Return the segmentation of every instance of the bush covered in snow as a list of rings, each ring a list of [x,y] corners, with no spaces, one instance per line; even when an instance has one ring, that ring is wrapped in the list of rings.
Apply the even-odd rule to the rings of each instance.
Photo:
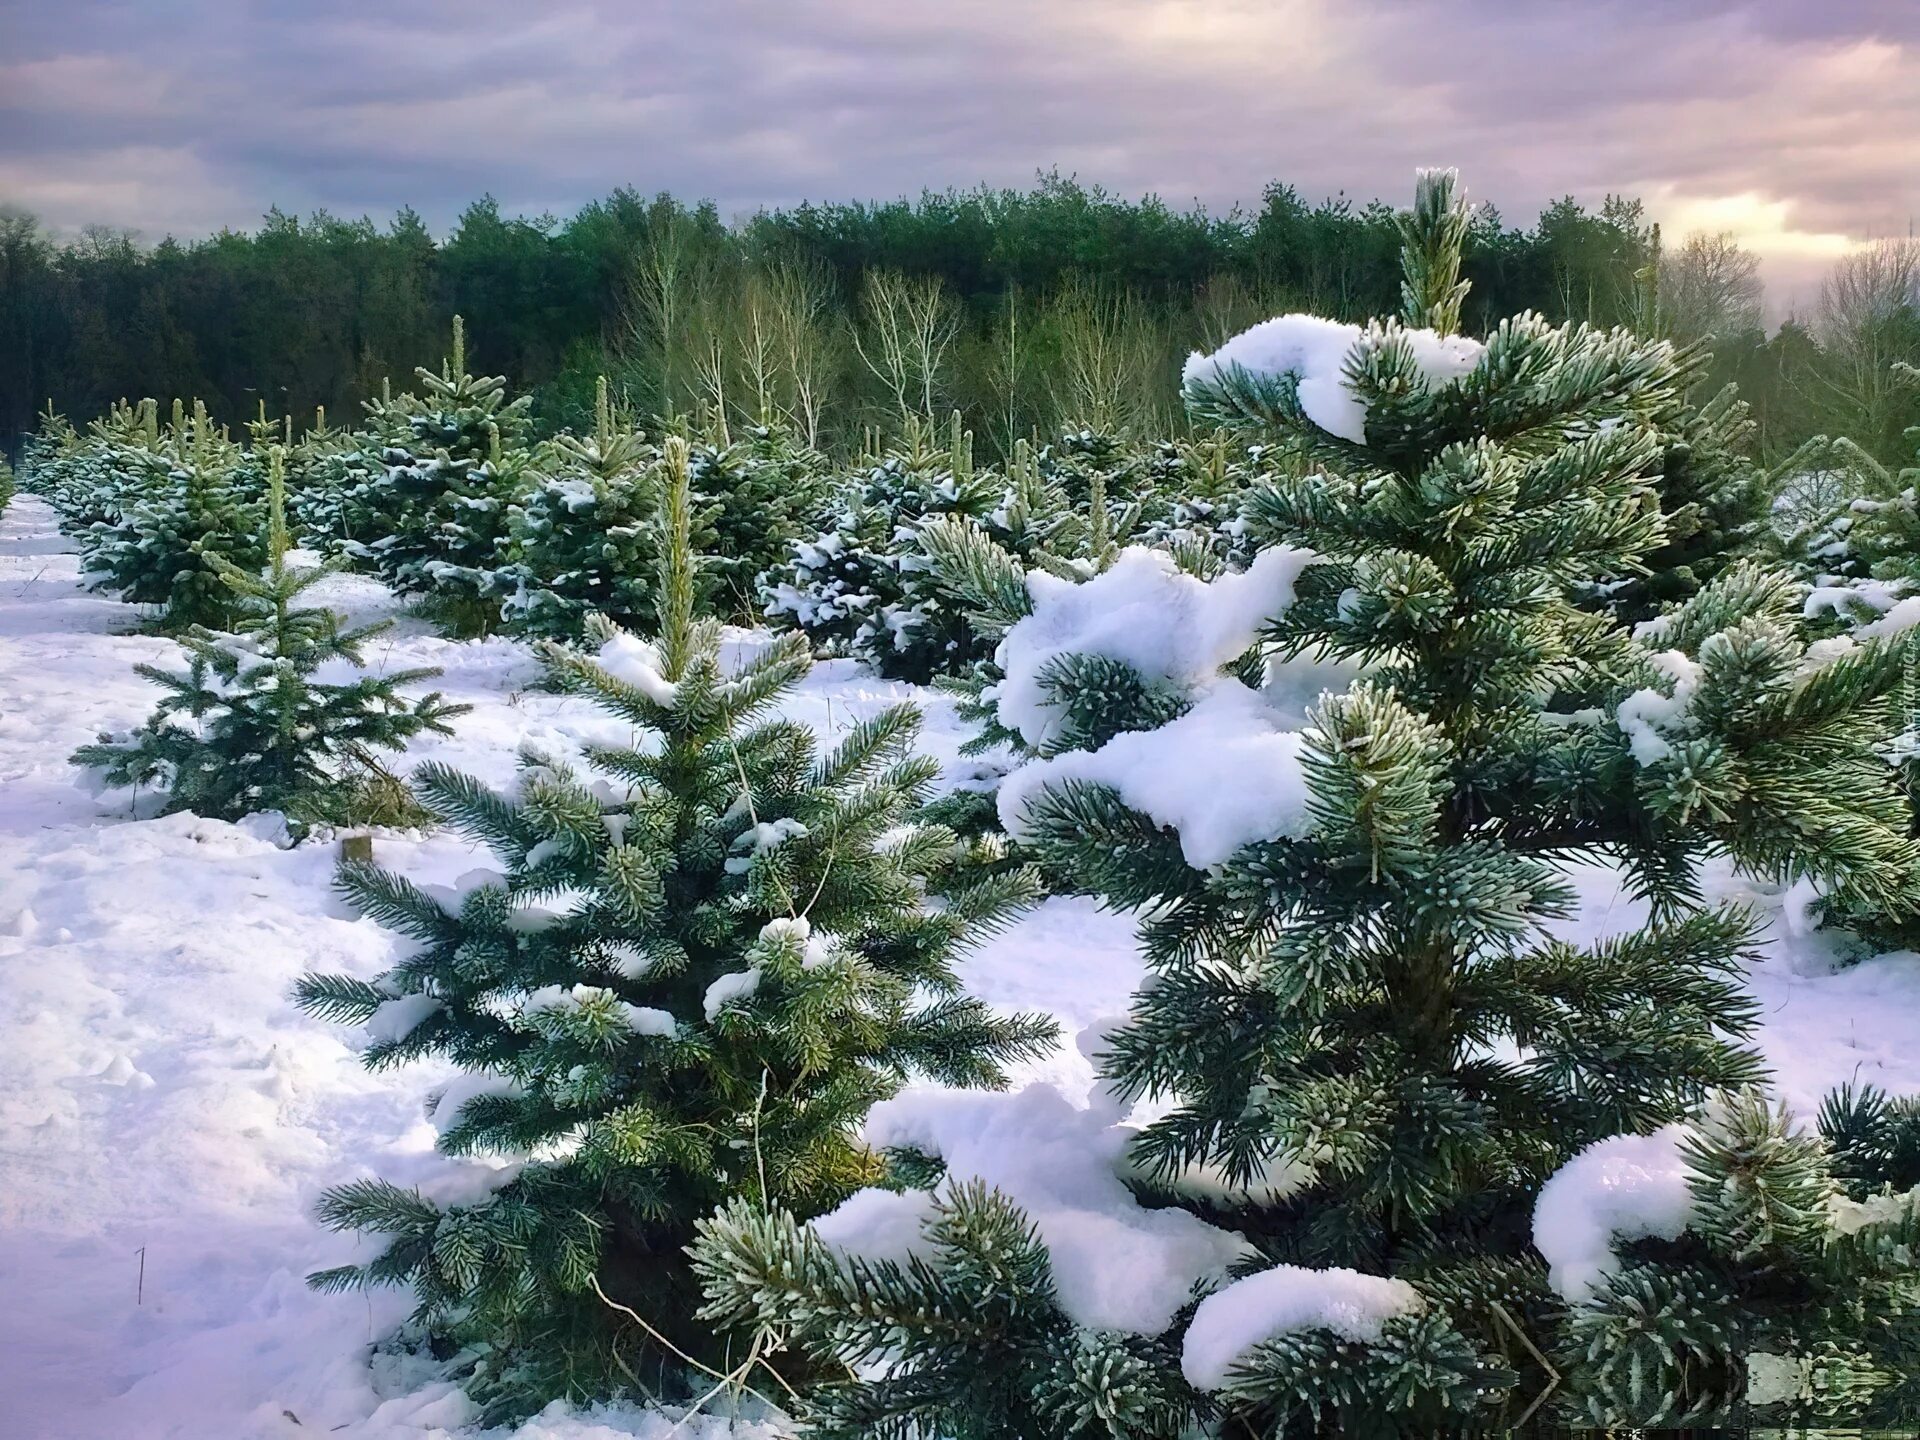
[[[758,580],[765,615],[803,631],[818,654],[859,657],[884,676],[924,682],[935,674],[958,672],[980,656],[963,614],[927,577],[925,563],[913,550],[914,531],[925,522],[939,516],[985,516],[1000,495],[989,474],[973,470],[970,437],[957,430],[941,445],[926,427],[915,427],[903,445],[850,478],[838,494],[831,525],[812,538],[795,541],[786,562],[770,567]]]
[[[214,426],[203,407],[196,405],[189,416],[178,411],[164,433],[152,425],[152,408],[148,406],[146,434],[105,441],[102,452],[106,483],[90,504],[100,514],[87,525],[84,549],[95,588],[113,591],[133,603],[158,607],[163,623],[172,628],[228,623],[236,600],[222,573],[222,563],[255,572],[266,561],[265,520],[258,493],[243,470],[245,453]]]
[[[510,508],[534,460],[521,443],[527,426],[527,397],[507,401],[504,379],[475,376],[466,371],[463,328],[456,316],[452,354],[439,371],[417,370],[422,395],[402,414],[396,401],[379,419],[398,435],[379,452],[380,470],[370,476],[358,502],[363,511],[364,555],[376,573],[398,593],[415,597],[457,634],[485,633],[498,615],[488,593],[491,576],[503,558]]]

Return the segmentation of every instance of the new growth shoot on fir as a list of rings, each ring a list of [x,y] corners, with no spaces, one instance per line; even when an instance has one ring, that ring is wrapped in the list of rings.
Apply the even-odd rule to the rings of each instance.
[[[553,681],[634,726],[634,744],[590,749],[584,772],[529,754],[516,791],[500,795],[451,770],[426,766],[415,782],[423,804],[493,852],[499,864],[443,891],[368,867],[342,870],[341,889],[369,915],[419,941],[418,951],[375,981],[311,975],[298,996],[313,1014],[369,1028],[369,1067],[440,1054],[466,1072],[431,1103],[445,1153],[473,1158],[470,1193],[436,1199],[372,1179],[341,1186],[322,1206],[328,1224],[379,1234],[385,1247],[370,1264],[314,1276],[327,1289],[393,1282],[414,1287],[420,1323],[446,1344],[472,1346],[469,1387],[500,1412],[535,1409],[553,1397],[684,1393],[705,1383],[684,1361],[731,1370],[752,1340],[694,1319],[700,1296],[685,1253],[699,1219],[732,1197],[817,1215],[884,1172],[856,1135],[867,1109],[915,1074],[953,1085],[999,1086],[1003,1064],[1041,1052],[1054,1034],[1048,1019],[997,1016],[958,990],[954,956],[1036,897],[1032,872],[1014,869],[925,903],[927,886],[954,858],[954,835],[913,819],[937,768],[912,754],[917,713],[896,705],[851,725],[830,749],[773,708],[811,666],[806,639],[789,633],[733,671],[723,661],[719,624],[696,615],[687,444],[666,441],[654,636],[645,639],[596,620],[591,654],[549,645],[542,651]]]

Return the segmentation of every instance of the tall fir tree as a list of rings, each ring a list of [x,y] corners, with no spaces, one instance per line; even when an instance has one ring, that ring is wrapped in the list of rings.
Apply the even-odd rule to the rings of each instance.
[[[708,1227],[700,1252],[715,1314],[780,1329],[805,1347],[871,1369],[816,1402],[825,1433],[1096,1436],[1436,1433],[1516,1421],[1543,1392],[1563,1418],[1596,1406],[1612,1424],[1736,1415],[1761,1360],[1811,1366],[1844,1351],[1863,1375],[1908,1333],[1887,1324],[1913,1296],[1911,1196],[1842,1238],[1820,1208],[1821,1156],[1797,1150],[1758,1102],[1694,1123],[1697,1211],[1588,1295],[1556,1288],[1536,1250],[1535,1198],[1585,1147],[1658,1131],[1761,1076],[1740,969],[1752,922],[1738,910],[1700,905],[1699,862],[1722,852],[1749,872],[1912,904],[1905,806],[1878,754],[1912,650],[1906,637],[1812,650],[1799,621],[1805,590],[1789,577],[1733,565],[1642,636],[1573,602],[1594,574],[1627,572],[1667,541],[1655,487],[1662,429],[1692,374],[1668,344],[1522,315],[1479,343],[1459,338],[1461,207],[1450,174],[1426,173],[1407,217],[1402,319],[1358,328],[1283,316],[1188,364],[1186,397],[1198,420],[1283,436],[1322,468],[1257,490],[1248,509],[1263,539],[1310,546],[1314,557],[1279,593],[1231,588],[1213,596],[1228,614],[1265,592],[1269,665],[1328,656],[1363,668],[1289,732],[1272,709],[1280,678],[1236,669],[1175,682],[1137,667],[1175,643],[1096,629],[1104,649],[1075,657],[1065,609],[1032,615],[1006,567],[982,576],[980,593],[999,593],[1036,670],[994,697],[1003,725],[1044,737],[1095,713],[1088,749],[1032,762],[1007,808],[1031,853],[1110,905],[1140,910],[1149,979],[1097,1057],[1116,1098],[1176,1097],[1132,1144],[1133,1183],[1241,1235],[1257,1255],[1248,1273],[1153,1337],[1088,1330],[1064,1308],[1045,1246],[1007,1200],[944,1190],[912,1263],[844,1265],[788,1217],[736,1203]],[[1608,855],[1651,913],[1643,929],[1584,944],[1551,933],[1576,910],[1567,862]],[[1784,1250],[1746,1244],[1771,1214],[1774,1188],[1804,1213]],[[1112,714],[1113,672],[1133,665],[1130,692]],[[1039,693],[1044,728],[1008,706]],[[1081,697],[1077,665],[1106,693]],[[1387,1297],[1368,1314],[1340,1297]]]
[[[595,621],[598,658],[552,645],[542,650],[553,678],[646,734],[634,747],[591,747],[587,774],[531,756],[516,794],[500,795],[453,771],[428,766],[417,780],[426,805],[493,851],[501,866],[442,894],[369,867],[343,870],[341,887],[367,914],[419,942],[418,951],[375,980],[310,975],[298,995],[311,1014],[370,1027],[370,1068],[436,1054],[466,1072],[433,1105],[444,1153],[511,1158],[481,1197],[447,1205],[382,1181],[355,1182],[329,1193],[320,1212],[330,1226],[379,1234],[384,1249],[368,1264],[312,1277],[325,1290],[389,1282],[413,1286],[420,1320],[468,1351],[470,1388],[499,1412],[676,1381],[676,1353],[718,1366],[729,1340],[692,1316],[699,1299],[685,1253],[697,1219],[733,1195],[816,1214],[883,1171],[855,1134],[869,1106],[918,1073],[949,1084],[999,1086],[1004,1062],[1037,1053],[1054,1028],[1041,1017],[998,1018],[958,989],[953,957],[1036,895],[1032,875],[1012,872],[924,905],[926,885],[952,854],[952,835],[912,820],[936,767],[909,754],[918,716],[900,705],[861,720],[824,752],[808,729],[769,713],[810,667],[805,638],[790,634],[730,674],[716,622],[696,618],[687,445],[667,440],[655,641]]]
[[[448,722],[471,707],[448,703],[436,691],[413,701],[399,693],[439,674],[426,668],[374,673],[365,668],[362,648],[392,622],[345,628],[331,609],[300,604],[302,596],[330,572],[328,567],[303,568],[290,565],[282,450],[268,451],[266,568],[257,574],[214,552],[207,559],[227,592],[235,630],[229,634],[197,628],[183,637],[189,665],[183,674],[144,664],[134,667],[167,692],[152,716],[132,735],[102,739],[75,752],[74,764],[99,769],[110,786],[159,788],[165,807],[232,821],[258,811],[279,810],[297,831],[317,822],[354,823],[381,812],[374,800],[392,781],[376,757],[424,732],[451,733]]]

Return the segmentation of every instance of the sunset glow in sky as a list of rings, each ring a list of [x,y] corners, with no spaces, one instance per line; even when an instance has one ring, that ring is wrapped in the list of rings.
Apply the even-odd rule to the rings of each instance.
[[[1920,198],[1920,3],[1680,0],[1345,0],[697,0],[274,4],[251,0],[0,0],[0,202],[31,210],[59,231],[96,223],[135,228],[147,239],[252,225],[266,207],[382,217],[410,203],[438,228],[484,191],[510,210],[565,213],[621,184],[716,200],[726,215],[806,199],[886,198],[951,185],[1022,184],[1051,166],[1130,196],[1153,190],[1173,204],[1257,205],[1265,182],[1281,178],[1313,200],[1335,191],[1403,200],[1416,164],[1457,164],[1471,193],[1525,224],[1554,196],[1639,195],[1675,240],[1690,230],[1733,230],[1763,258],[1776,313],[1808,294],[1832,257],[1872,237],[1906,234]]]

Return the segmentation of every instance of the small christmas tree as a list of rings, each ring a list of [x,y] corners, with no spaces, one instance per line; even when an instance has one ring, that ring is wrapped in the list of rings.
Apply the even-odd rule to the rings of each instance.
[[[802,629],[819,653],[860,658],[885,676],[923,683],[936,674],[961,670],[982,655],[962,613],[927,579],[921,559],[912,552],[913,531],[924,521],[943,515],[985,516],[1001,493],[991,476],[973,470],[971,436],[962,430],[957,414],[945,446],[935,445],[928,426],[912,424],[904,447],[864,471],[848,488],[832,526],[812,540],[794,543],[792,560],[768,570],[759,580],[766,615]]]
[[[703,595],[726,617],[749,623],[758,612],[757,583],[760,574],[792,553],[794,542],[817,527],[832,485],[831,472],[825,457],[779,428],[755,427],[739,440],[724,434],[692,446],[689,463],[694,491],[695,534],[704,552],[700,578]]]
[[[236,593],[224,578],[226,565],[254,572],[267,561],[263,511],[244,470],[245,452],[214,425],[203,404],[196,402],[188,419],[176,404],[173,424],[149,444],[114,444],[108,452],[113,491],[105,506],[112,516],[93,522],[85,549],[87,570],[95,588],[114,590],[131,603],[160,606],[162,623],[169,628],[227,625],[234,617]]]
[[[94,526],[118,519],[125,490],[117,454],[123,447],[145,452],[158,450],[157,406],[145,400],[137,407],[116,401],[103,416],[91,423],[84,437],[49,405],[23,454],[23,468],[31,488],[46,499],[58,513],[63,531],[76,541],[83,558],[88,554]],[[141,474],[151,474],[150,468],[142,466]]]
[[[1201,597],[1127,613],[1078,591],[1032,596],[1003,643],[1007,674],[993,698],[1000,723],[1043,752],[1078,716],[1077,664],[1131,716],[1087,700],[1108,740],[1029,763],[1001,793],[1002,815],[1049,870],[1114,906],[1140,910],[1150,981],[1095,1051],[1114,1106],[1150,1095],[1175,1099],[1130,1145],[1131,1182],[1242,1237],[1259,1258],[1161,1329],[1105,1334],[1066,1300],[1057,1245],[946,1182],[908,1262],[829,1277],[808,1232],[737,1203],[710,1226],[701,1251],[716,1314],[791,1329],[803,1345],[874,1370],[821,1401],[830,1434],[991,1415],[1011,1434],[1433,1433],[1519,1417],[1595,1319],[1547,1281],[1529,1222],[1542,1185],[1585,1146],[1659,1130],[1761,1073],[1741,1041],[1755,1018],[1738,980],[1748,917],[1699,905],[1696,866],[1717,851],[1754,874],[1900,898],[1915,855],[1902,799],[1877,754],[1911,650],[1903,638],[1814,650],[1799,623],[1805,591],[1789,578],[1736,564],[1639,636],[1571,598],[1596,573],[1627,573],[1667,539],[1654,487],[1661,428],[1692,375],[1668,344],[1521,316],[1480,343],[1457,335],[1464,212],[1448,175],[1427,174],[1405,225],[1405,319],[1359,327],[1287,315],[1187,365],[1187,401],[1201,421],[1282,432],[1324,469],[1259,489],[1248,508],[1262,539],[1312,547],[1216,580]],[[1754,1362],[1743,1340],[1767,1320],[1766,1353],[1807,1359],[1860,1334],[1854,1317],[1780,1307],[1760,1290],[1699,1283],[1669,1256],[1654,1273],[1673,1307],[1619,1300],[1610,1335],[1632,1316],[1649,1348],[1680,1355],[1711,1320],[1714,1364],[1667,1368],[1669,1414],[1720,1413]],[[1652,911],[1644,929],[1588,945],[1550,935],[1575,907],[1566,861],[1607,853]],[[1294,723],[1290,661],[1344,659],[1363,673]],[[1901,1221],[1875,1225],[1860,1282],[1899,1294]],[[1652,1397],[1560,1369],[1630,1424]],[[1226,663],[1259,631],[1270,650],[1264,674]],[[1725,1174],[1736,1146],[1702,1140],[1700,1174]],[[1141,569],[1130,598],[1165,594],[1173,577]],[[1004,567],[978,587],[1020,605]]]
[[[381,452],[383,469],[359,503],[366,550],[379,576],[398,593],[417,596],[458,634],[485,633],[497,616],[495,604],[486,597],[489,579],[503,558],[510,504],[526,481],[532,457],[518,444],[528,424],[529,397],[507,400],[504,378],[474,376],[466,370],[464,322],[455,316],[452,353],[438,373],[422,368],[416,372],[422,391],[418,409],[401,416],[392,401],[377,418],[393,427],[404,421],[406,436]]]
[[[558,437],[539,477],[510,509],[507,562],[491,574],[488,591],[501,597],[502,620],[511,633],[578,643],[585,636],[587,616],[596,612],[621,625],[632,625],[651,612],[657,556],[657,453],[616,416],[603,376],[597,390],[595,431],[591,438]]]
[[[380,459],[389,446],[408,437],[403,418],[420,406],[410,397],[395,398],[387,386],[381,395],[363,403],[364,418],[358,430],[330,428],[324,408],[317,408],[313,424],[288,453],[289,520],[301,545],[354,566],[368,564],[372,557],[368,546],[385,520],[385,466]]]
[[[718,625],[696,618],[686,443],[668,440],[656,642],[594,621],[598,659],[550,645],[543,652],[554,679],[649,734],[649,743],[588,751],[593,780],[551,761],[530,760],[517,796],[497,795],[455,772],[428,766],[417,783],[428,807],[494,850],[505,871],[467,876],[458,893],[436,893],[375,869],[346,869],[341,885],[371,916],[421,942],[417,952],[375,981],[313,975],[299,987],[302,1006],[328,1019],[369,1025],[373,1068],[435,1054],[466,1070],[433,1109],[446,1154],[510,1157],[480,1198],[448,1204],[375,1180],[340,1187],[322,1205],[327,1224],[383,1235],[386,1247],[369,1265],[315,1275],[321,1288],[410,1283],[422,1318],[473,1356],[472,1389],[504,1411],[655,1382],[675,1352],[717,1365],[727,1342],[692,1316],[699,1299],[684,1252],[699,1218],[733,1195],[814,1215],[883,1171],[854,1135],[869,1106],[916,1072],[950,1084],[999,1085],[1002,1063],[1036,1053],[1052,1035],[1049,1020],[997,1017],[958,990],[951,962],[959,949],[1035,896],[1032,875],[1013,872],[923,906],[925,885],[954,849],[951,834],[910,820],[936,768],[908,754],[918,717],[902,705],[861,721],[824,754],[806,729],[766,714],[810,666],[805,639],[792,634],[731,675],[722,664]]]
[[[328,573],[326,569],[296,569],[288,563],[283,457],[276,447],[269,459],[267,562],[264,574],[252,574],[215,552],[208,559],[227,591],[236,631],[229,635],[196,628],[183,637],[190,665],[184,674],[142,664],[135,669],[168,692],[151,717],[132,736],[103,739],[76,752],[73,763],[101,770],[108,785],[156,787],[165,794],[165,812],[184,810],[230,821],[264,810],[281,810],[295,826],[362,820],[371,791],[390,779],[374,758],[377,750],[397,750],[422,731],[450,733],[447,722],[470,707],[446,703],[436,692],[411,702],[398,692],[439,673],[427,668],[380,674],[365,672],[361,648],[392,622],[343,630],[332,610],[300,606],[300,597]]]

